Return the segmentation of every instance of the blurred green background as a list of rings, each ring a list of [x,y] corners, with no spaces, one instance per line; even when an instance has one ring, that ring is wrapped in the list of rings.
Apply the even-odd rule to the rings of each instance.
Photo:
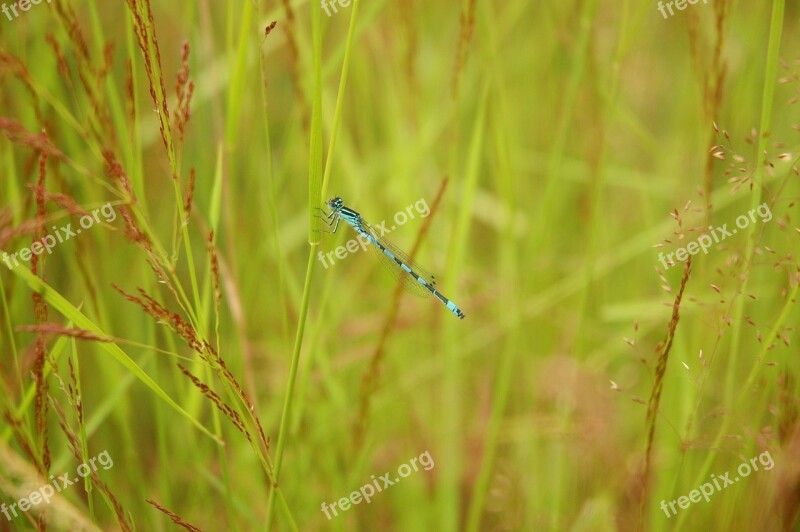
[[[190,523],[200,530],[796,530],[800,501],[797,329],[798,258],[800,7],[797,2],[699,2],[664,18],[656,2],[407,0],[317,4],[313,2],[99,2],[22,1],[0,15],[0,250],[11,255],[110,202],[116,214],[15,268],[0,262],[0,503],[8,506],[106,450],[113,461],[43,504],[0,521],[0,530],[167,530]],[[436,275],[441,290],[467,314],[460,322],[439,301],[404,295],[373,255],[360,250],[327,266],[317,259],[356,236],[344,224],[335,235],[321,234],[316,209],[334,195],[372,222],[395,226],[390,239]],[[772,212],[684,263],[666,269],[658,259],[764,203]],[[775,467],[760,470],[671,515],[661,508],[768,450]],[[432,464],[328,520],[324,508],[427,452]],[[398,225],[391,218],[420,201],[432,210]]]

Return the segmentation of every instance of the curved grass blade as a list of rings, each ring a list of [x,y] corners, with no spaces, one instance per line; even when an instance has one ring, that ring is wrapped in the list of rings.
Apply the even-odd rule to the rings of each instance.
[[[91,320],[81,312],[59,293],[23,266],[17,266],[12,271],[17,275],[22,278],[31,289],[39,294],[65,317],[70,320],[78,327],[105,336],[104,332]],[[106,350],[119,362],[169,405],[209,437],[221,444],[221,440],[207,429],[201,423],[182,408],[132,359],[115,343],[100,343],[99,347]]]

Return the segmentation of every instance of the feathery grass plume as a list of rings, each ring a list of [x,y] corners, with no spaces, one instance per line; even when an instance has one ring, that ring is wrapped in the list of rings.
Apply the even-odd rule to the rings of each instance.
[[[152,499],[146,499],[146,502],[150,504],[169,517],[175,524],[193,532],[202,532],[201,529],[191,524],[185,520],[176,513],[168,509],[156,502]]]
[[[277,25],[277,21],[274,20],[265,26],[264,35],[263,39],[261,44],[263,44],[266,39],[274,29]]]
[[[220,286],[219,271],[219,264],[213,229],[208,233],[207,244],[207,248],[209,256],[210,268],[214,297],[215,323],[215,338],[218,351],[220,344],[219,326],[221,307],[222,294]]]
[[[68,389],[69,395],[73,400],[74,407],[77,418],[78,425],[85,428],[84,417],[83,400],[80,391],[73,358],[69,358],[68,363],[70,382]]]
[[[5,247],[9,241],[16,237],[35,234],[42,229],[43,225],[41,220],[37,217],[25,221],[14,227],[5,227],[0,230],[0,249]]]
[[[30,461],[35,465],[38,472],[41,472],[40,458],[31,445],[27,437],[28,434],[27,429],[22,420],[15,416],[13,414],[10,410],[4,408],[4,417],[8,423],[12,428],[15,437],[18,444]]]
[[[237,412],[221,400],[219,396],[205,384],[203,383],[186,368],[182,365],[178,364],[177,366],[186,377],[190,379],[195,386],[227,417],[228,417],[237,429],[252,443],[252,438],[244,423]]]
[[[256,414],[254,405],[249,399],[238,381],[228,368],[224,360],[213,347],[208,342],[204,340],[204,359],[211,363],[213,367],[232,389],[245,408],[251,420],[258,432],[260,443],[263,447],[263,451],[265,454],[269,452],[269,441],[264,432],[259,418]]]
[[[778,81],[779,84],[786,85],[792,85],[796,88],[794,92],[787,102],[787,105],[793,106],[800,101],[800,58],[795,60],[793,66],[781,59],[781,67],[786,73],[786,75],[781,77]],[[794,124],[793,127],[796,131],[800,131],[800,124]]]
[[[140,306],[145,312],[177,334],[205,361],[210,365],[231,388],[237,398],[241,401],[258,432],[261,446],[263,445],[264,453],[268,453],[269,445],[258,417],[255,413],[255,407],[247,397],[238,381],[228,368],[225,362],[213,346],[206,341],[201,339],[199,334],[190,323],[185,320],[178,314],[168,310],[141,288],[138,289],[141,298],[135,296],[126,292],[115,284],[111,285],[128,300]]]
[[[83,428],[82,402],[78,394],[74,372],[74,368],[70,369],[70,380],[69,384],[65,383],[58,371],[54,371],[53,375],[59,383],[59,388],[67,396],[67,400],[75,415],[79,425]],[[81,441],[79,437],[69,425],[67,421],[66,415],[60,402],[55,399],[51,393],[48,397],[49,401],[54,404],[54,408],[60,421],[60,427],[66,438],[71,452],[81,451],[82,447]]]
[[[351,3],[329,18],[317,2],[160,2],[152,10],[155,26],[139,0],[148,49],[141,50],[129,4],[51,0],[10,21],[0,12],[0,114],[36,135],[43,130],[65,159],[48,154],[45,187],[36,184],[40,150],[8,141],[9,133],[0,129],[0,257],[23,251],[42,230],[61,231],[110,199],[119,218],[58,245],[46,259],[47,283],[30,273],[31,262],[9,269],[0,261],[0,407],[16,420],[0,420],[0,501],[9,505],[32,490],[7,491],[6,460],[29,468],[32,489],[48,483],[36,471],[42,463],[34,409],[36,337],[44,334],[51,472],[75,472],[72,450],[110,450],[118,469],[99,471],[137,530],[174,529],[147,498],[203,529],[266,529],[266,496],[274,485],[273,530],[293,530],[292,511],[301,530],[376,528],[391,522],[429,529],[635,530],[647,428],[645,419],[659,356],[684,268],[666,268],[654,278],[652,245],[666,237],[677,247],[696,239],[710,204],[717,227],[746,213],[758,188],[775,215],[691,258],[691,291],[686,287],[657,415],[645,507],[648,529],[791,529],[798,506],[798,425],[777,393],[798,401],[798,281],[800,180],[790,163],[800,140],[796,85],[779,81],[774,96],[773,122],[764,128],[758,118],[773,52],[799,49],[799,3],[774,0],[742,7],[726,0],[723,28],[713,1],[661,18],[654,3],[547,2],[369,2],[359,7],[346,92],[336,94]],[[436,172],[451,178],[422,246],[435,237],[446,283],[468,274],[483,312],[463,328],[438,307],[421,319],[369,264],[353,257],[303,277],[308,208],[341,193],[373,212],[419,192]],[[120,529],[110,505],[89,477],[43,505],[49,530]],[[668,519],[657,506],[702,485],[756,448],[771,450],[776,465]],[[412,473],[401,488],[329,517],[319,503],[332,501],[429,448],[437,467]],[[158,35],[178,179],[171,179],[159,126],[163,100],[156,73],[156,105],[148,92],[147,58],[158,68],[151,27]],[[110,288],[114,282],[148,306],[138,287],[191,326],[202,353]],[[313,111],[332,194],[310,193],[310,138]],[[179,362],[236,414],[253,439],[249,441],[178,367]],[[277,482],[247,400],[256,406],[274,458],[280,435],[282,468]],[[39,510],[20,515],[12,523],[0,516],[0,529],[36,529]],[[174,244],[175,224],[186,224],[197,262]],[[767,35],[769,9],[785,2],[787,17]],[[35,317],[30,287],[50,305],[45,323]],[[318,250],[334,252],[350,235],[321,236]],[[335,150],[327,149],[339,94],[343,97]],[[785,56],[776,76],[797,79],[795,57]],[[296,345],[299,355],[294,392],[285,400]],[[676,206],[680,227],[660,217],[667,204]],[[199,299],[188,289],[192,263],[198,275]],[[72,437],[63,435],[55,402],[64,411]],[[48,224],[37,215],[36,194],[44,197]],[[192,112],[181,140],[179,107]],[[469,296],[447,284],[442,289],[460,302]],[[79,520],[59,521],[70,501]],[[625,457],[637,456],[634,475],[626,474]],[[568,350],[573,355],[567,366],[550,364]],[[674,90],[688,76],[696,90]],[[187,419],[215,444],[186,429]],[[681,200],[698,188],[688,212]],[[109,113],[117,142],[100,116]],[[584,410],[609,401],[615,410]],[[712,162],[713,196],[705,194]]]
[[[191,97],[194,90],[194,83],[188,79],[188,61],[189,49],[188,42],[183,48],[183,69],[178,73],[177,88],[180,93],[179,107],[177,111],[176,125],[179,129],[180,139],[176,146],[170,118],[158,39],[156,35],[154,19],[150,0],[125,0],[133,17],[134,33],[143,58],[149,84],[149,91],[159,119],[159,129],[163,145],[168,159],[174,190],[176,213],[173,231],[172,254],[171,264],[169,270],[174,273],[174,265],[178,260],[180,243],[183,243],[195,306],[199,304],[199,292],[188,228],[184,206],[183,194],[180,184],[180,158],[182,151],[182,136],[189,119]]]
[[[65,210],[72,216],[78,217],[91,214],[77,203],[75,199],[65,194],[55,193],[48,192],[46,189],[37,183],[38,184],[30,184],[27,186],[37,194],[41,194],[46,201],[52,201]],[[40,227],[44,227],[44,223],[40,220]]]
[[[184,210],[185,214],[185,220],[187,224],[190,216],[193,203],[194,190],[195,184],[195,170],[193,166],[190,170],[185,198]]]
[[[113,512],[120,530],[124,532],[132,532],[133,528],[122,505],[104,481],[102,481],[95,468],[89,468],[89,475],[85,478],[89,478],[94,486],[103,494],[107,504]],[[69,450],[78,463],[82,463],[86,455],[79,437],[69,424],[64,411],[59,402],[49,394],[49,400],[58,416],[60,427],[67,439]],[[74,400],[69,402],[74,408],[77,404]]]
[[[113,180],[117,187],[124,195],[127,202],[132,205],[137,205],[137,198],[130,179],[124,170],[121,164],[116,158],[114,154],[111,150],[106,149],[103,152],[104,161],[106,165],[105,170],[107,175]]]
[[[151,241],[139,225],[132,208],[137,204],[137,198],[130,180],[119,162],[110,150],[102,150],[106,165],[106,174],[114,180],[117,187],[124,195],[128,205],[120,205],[118,209],[125,225],[125,235],[130,241],[145,250],[152,260],[158,261],[154,253]]]
[[[202,354],[204,349],[193,326],[185,320],[178,314],[168,310],[141,288],[137,289],[142,299],[126,292],[115,284],[111,285],[127,300],[136,304],[142,308],[145,312],[177,334],[195,351]]]
[[[115,48],[115,44],[112,42],[108,42],[103,49],[103,62],[98,72],[97,78],[98,86],[102,86],[102,83],[105,82],[107,77],[111,72],[113,68],[113,61]]]
[[[63,50],[56,38],[52,33],[47,33],[45,37],[46,42],[50,45],[51,49],[56,60],[57,69],[63,80],[74,94],[75,90],[72,81],[69,66]]]
[[[12,54],[6,53],[0,46],[0,81],[2,81],[4,75],[8,74],[18,79],[26,88],[32,101],[32,105],[35,116],[40,124],[46,123],[41,111],[39,97],[37,90],[34,86],[30,72],[23,62]]]
[[[59,21],[63,26],[78,53],[78,57],[85,61],[86,65],[91,69],[91,57],[88,45],[82,31],[76,15],[70,4],[63,3],[63,0],[56,0],[54,7],[58,17]]]
[[[452,95],[454,100],[458,99],[459,93],[460,81],[466,61],[467,52],[474,32],[476,3],[476,0],[462,0],[462,9],[460,17],[460,32],[455,61],[452,85]]]
[[[43,323],[38,325],[25,325],[17,326],[15,330],[21,332],[33,332],[51,335],[64,336],[82,340],[92,341],[104,343],[111,343],[116,339],[100,335],[90,331],[76,327],[65,327],[56,323]]]
[[[661,394],[663,388],[667,364],[680,316],[680,304],[691,273],[691,255],[685,263],[680,286],[672,306],[672,315],[669,323],[666,337],[661,346],[656,369],[654,386],[647,404],[646,426],[647,432],[646,448],[642,473],[640,489],[640,503],[638,525],[638,530],[642,530],[643,525],[646,497],[648,489],[656,422],[659,410]]]
[[[190,108],[195,86],[194,81],[189,79],[190,68],[189,70],[188,60],[190,52],[190,46],[188,42],[184,42],[182,50],[181,63],[181,67],[177,75],[176,84],[176,93],[177,99],[174,128],[177,130],[177,139],[178,149],[182,151],[185,130],[190,118]]]
[[[176,149],[170,119],[158,40],[155,31],[155,27],[150,0],[126,0],[134,19],[134,32],[144,60],[145,68],[149,82],[149,91],[159,117],[159,128],[169,164],[174,187],[175,201],[177,212],[173,235],[173,263],[177,262],[179,244],[183,241],[195,304],[199,304],[199,293],[192,252],[181,189],[179,173],[183,134],[190,115],[191,96],[194,90],[194,83],[188,80],[188,59],[189,49],[188,42],[183,48],[183,64],[185,68],[178,74],[177,86],[180,96],[176,125],[179,129],[181,138]],[[158,260],[153,256],[153,262]]]
[[[39,152],[63,161],[67,160],[66,156],[50,142],[47,136],[30,132],[25,128],[16,120],[0,117],[0,132],[12,142],[21,146],[30,147]]]
[[[2,231],[6,230],[13,222],[13,213],[11,207],[7,206],[0,210],[0,236],[2,233]]]
[[[712,53],[704,51],[699,29],[699,15],[697,10],[688,10],[686,14],[690,50],[693,63],[701,79],[702,89],[702,102],[705,119],[705,123],[711,123],[719,118],[722,109],[724,84],[728,66],[722,55],[725,44],[726,33],[730,10],[730,0],[720,0],[713,3],[715,39]],[[713,214],[711,202],[711,196],[714,189],[714,164],[711,158],[705,160],[703,194],[706,199],[706,215],[707,223],[711,223]],[[714,145],[715,140],[715,132],[709,131],[708,146]],[[710,56],[709,65],[703,60]]]
[[[48,475],[51,463],[49,442],[47,428],[47,409],[48,382],[44,375],[44,367],[46,355],[45,336],[41,333],[36,335],[35,345],[35,359],[33,369],[33,375],[36,386],[35,401],[35,413],[38,443],[41,451],[41,462],[42,468],[39,472],[44,476]],[[46,214],[45,198],[43,192],[46,175],[46,166],[47,156],[46,152],[41,152],[40,156],[37,186],[35,190],[36,217],[41,227],[34,233],[33,243],[40,242],[47,232],[41,229],[45,224]],[[48,316],[48,307],[46,302],[38,292],[32,292],[34,314],[39,324],[46,323]],[[34,254],[31,258],[31,268],[33,275],[38,276],[42,281],[46,281],[45,271],[45,255]],[[39,517],[39,525],[44,528],[44,516],[42,513]]]
[[[149,83],[149,90],[152,101],[158,111],[159,127],[163,144],[169,158],[173,179],[177,179],[177,173],[169,112],[164,83],[159,44],[155,32],[155,27],[150,0],[125,0],[134,20],[134,31],[138,45],[142,54],[145,68]]]
[[[378,341],[370,359],[369,365],[362,375],[358,411],[353,432],[354,445],[358,449],[362,447],[369,414],[369,408],[372,396],[377,389],[380,366],[388,339],[396,325],[400,301],[405,291],[402,284],[398,282],[395,287],[391,305],[385,319]],[[442,182],[431,206],[429,215],[424,219],[413,245],[408,254],[413,260],[429,230],[433,219],[439,208],[449,181],[449,177],[445,177]]]
[[[116,144],[116,131],[112,124],[108,109],[105,103],[105,85],[106,78],[111,69],[113,60],[113,47],[109,44],[104,47],[102,63],[98,61],[99,67],[96,66],[79,21],[78,17],[72,7],[61,0],[57,0],[53,6],[57,18],[72,44],[72,49],[76,52],[74,56],[75,72],[85,94],[90,106],[86,128],[97,143],[110,142]],[[71,82],[70,87],[73,92],[73,96],[77,96]]]
[[[751,196],[751,208],[755,209],[762,201],[762,193],[767,190],[766,185],[773,171],[769,160],[768,147],[773,127],[773,109],[778,72],[779,58],[784,20],[785,0],[773,0],[771,8],[770,26],[767,44],[765,65],[762,84],[762,94],[758,132],[754,129],[751,136],[756,159],[750,184]],[[746,301],[743,295],[747,293],[751,280],[750,269],[754,259],[759,236],[756,224],[752,224],[744,231],[747,235],[746,249],[739,261],[744,267],[738,291],[740,295],[733,301],[731,311],[726,317],[730,326],[730,347],[726,363],[730,368],[738,367],[740,352],[743,346],[741,339]],[[742,389],[750,390],[763,364],[766,348],[772,343],[780,325],[787,317],[791,303],[787,301],[770,334],[770,338],[761,349],[758,357],[754,359],[748,376],[743,387],[736,371],[728,371],[725,377],[723,402],[738,404],[748,395],[737,392]],[[726,435],[731,423],[731,416],[725,416],[715,435],[711,446],[712,450],[697,470],[694,484],[699,484],[701,480],[709,475],[716,452]],[[677,517],[676,528],[683,528],[688,512],[682,512]],[[792,301],[798,292],[798,284],[792,283]]]
[[[34,408],[36,423],[38,444],[41,450],[41,474],[46,477],[49,473],[51,462],[48,428],[48,403],[46,398],[49,394],[49,384],[44,373],[45,360],[47,356],[45,334],[37,333],[35,341],[35,358],[32,372],[36,388]],[[42,230],[46,214],[45,201],[43,192],[47,154],[42,153],[40,159],[40,167],[39,178],[35,192],[37,211],[37,219],[40,223],[40,227],[34,235],[33,243],[40,242],[44,237],[47,231]],[[39,293],[33,291],[34,314],[40,325],[48,320],[48,308],[47,303]],[[31,268],[33,275],[38,276],[42,281],[46,281],[45,268],[45,255],[34,254],[31,258]],[[37,528],[43,531],[46,527],[46,517],[43,512],[38,515],[37,522]]]
[[[127,113],[128,127],[132,129],[136,122],[136,100],[134,92],[134,81],[133,66],[131,60],[127,59],[125,63],[125,100],[127,108]]]

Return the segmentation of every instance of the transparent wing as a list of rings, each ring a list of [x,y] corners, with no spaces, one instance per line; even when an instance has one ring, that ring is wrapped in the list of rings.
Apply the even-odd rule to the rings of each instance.
[[[370,243],[369,247],[373,249],[373,253],[376,253],[380,261],[384,266],[400,283],[406,291],[415,296],[423,298],[431,296],[431,292],[420,283],[380,249]],[[408,266],[417,275],[428,283],[431,287],[436,288],[436,278],[427,271],[421,267],[404,252],[398,247],[384,237],[378,235],[374,228],[362,220],[363,227],[368,232],[382,245],[386,248],[399,260]]]

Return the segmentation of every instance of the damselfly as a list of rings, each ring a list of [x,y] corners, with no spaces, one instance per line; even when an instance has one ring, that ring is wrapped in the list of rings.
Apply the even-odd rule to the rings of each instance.
[[[435,295],[454,314],[462,320],[465,316],[462,311],[450,300],[437,290],[435,278],[419,266],[396,246],[381,235],[363,219],[359,213],[345,206],[341,197],[335,197],[326,203],[331,212],[327,213],[323,211],[322,218],[331,229],[330,233],[336,233],[340,221],[344,220],[348,224],[362,237],[371,243],[387,267],[409,291],[416,295],[423,296]]]

